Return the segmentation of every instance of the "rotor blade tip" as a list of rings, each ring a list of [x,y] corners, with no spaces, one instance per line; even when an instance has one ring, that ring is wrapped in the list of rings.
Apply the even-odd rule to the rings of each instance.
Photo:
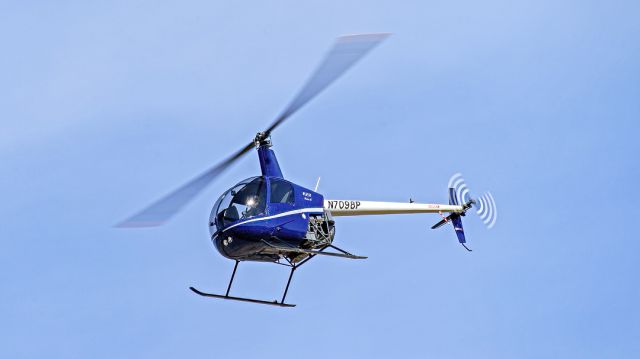
[[[383,38],[392,35],[392,33],[388,32],[376,32],[374,33],[357,33],[340,35],[339,38],[346,38],[353,37],[351,38],[360,37],[378,37]]]
[[[382,41],[392,34],[390,33],[361,33],[357,34],[349,34],[343,35],[338,37],[337,41],[340,42],[363,41]]]
[[[114,225],[114,228],[145,228],[156,227],[161,225],[165,223],[166,222],[160,221],[124,221]]]

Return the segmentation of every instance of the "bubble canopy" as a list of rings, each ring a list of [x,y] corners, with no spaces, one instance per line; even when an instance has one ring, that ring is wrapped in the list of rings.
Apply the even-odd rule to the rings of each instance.
[[[211,215],[211,222],[216,226],[218,230],[238,221],[266,214],[266,180],[262,177],[251,177],[240,182],[222,194],[213,207]]]

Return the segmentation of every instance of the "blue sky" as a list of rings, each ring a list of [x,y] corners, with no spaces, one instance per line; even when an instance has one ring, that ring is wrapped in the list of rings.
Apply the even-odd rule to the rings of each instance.
[[[510,1],[378,1],[273,1],[268,3],[191,1],[0,2],[0,110],[1,249],[0,254],[0,355],[7,358],[236,357],[303,355],[308,358],[357,357],[538,358],[542,357],[633,358],[640,350],[638,256],[640,245],[632,223],[638,214],[640,81],[639,4],[625,1]],[[370,259],[359,261],[316,258],[295,274],[288,298],[299,305],[295,310],[203,299],[187,290],[189,285],[222,292],[234,263],[219,256],[208,239],[206,221],[215,197],[239,180],[259,173],[257,155],[247,156],[165,227],[143,230],[114,229],[112,225],[225,157],[260,131],[285,107],[337,35],[362,32],[391,32],[395,34],[276,132],[273,140],[285,177],[310,187],[322,175],[320,190],[326,197],[397,201],[445,201],[449,175],[461,171],[476,194],[491,189],[501,212],[496,227],[487,232],[478,218],[468,216],[465,223],[473,254],[459,247],[452,230],[429,231],[437,217],[428,215],[339,218],[335,244]],[[234,288],[235,294],[270,299],[281,293],[287,275],[285,267],[243,262]]]

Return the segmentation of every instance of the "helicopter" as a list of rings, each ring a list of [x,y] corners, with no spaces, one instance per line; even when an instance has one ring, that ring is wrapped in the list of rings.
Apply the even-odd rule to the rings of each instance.
[[[272,145],[271,133],[297,111],[326,88],[391,34],[385,32],[339,36],[321,63],[292,101],[267,129],[256,134],[253,140],[221,162],[117,225],[125,228],[158,226],[166,222],[212,182],[218,176],[250,151],[257,150],[261,175],[242,180],[219,196],[212,208],[208,223],[210,240],[221,255],[236,262],[225,294],[212,294],[190,287],[193,292],[201,296],[285,307],[296,306],[285,302],[294,271],[316,256],[330,256],[351,259],[367,259],[338,247],[333,243],[336,229],[334,217],[349,216],[425,213],[437,213],[442,219],[432,226],[432,230],[451,222],[459,242],[468,250],[461,217],[474,206],[482,221],[490,228],[495,224],[497,213],[494,197],[488,192],[476,199],[471,198],[469,190],[460,174],[456,174],[449,180],[448,204],[405,202],[385,202],[333,199],[327,199],[317,192],[319,181],[313,190],[287,180],[281,170]],[[230,292],[239,263],[244,261],[254,261],[280,264],[290,267],[290,273],[281,299],[272,301],[232,296]]]

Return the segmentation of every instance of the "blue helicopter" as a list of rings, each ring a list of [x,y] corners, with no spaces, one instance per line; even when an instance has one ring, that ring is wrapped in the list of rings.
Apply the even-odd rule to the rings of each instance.
[[[472,199],[461,175],[456,173],[449,181],[449,204],[435,204],[408,202],[385,202],[325,199],[323,195],[317,192],[317,186],[312,190],[291,182],[285,179],[272,148],[271,133],[293,114],[332,83],[389,35],[384,33],[342,36],[338,38],[320,65],[290,104],[265,131],[259,132],[252,141],[223,161],[121,223],[118,227],[144,227],[157,226],[165,223],[233,163],[252,150],[257,150],[262,175],[243,180],[222,194],[214,204],[208,221],[210,237],[217,250],[225,257],[236,262],[225,294],[210,294],[191,287],[192,291],[202,296],[286,307],[296,306],[285,301],[294,271],[315,256],[332,256],[353,259],[363,259],[367,257],[352,254],[334,245],[335,229],[334,217],[347,216],[417,213],[438,213],[443,218],[431,228],[437,228],[451,222],[459,241],[468,250],[461,218],[474,204],[478,207],[477,212],[488,227],[493,227],[497,218],[496,206],[492,195],[488,192],[477,199]],[[280,301],[276,300],[271,301],[239,297],[229,295],[238,265],[242,261],[256,261],[283,264],[291,268],[286,286]]]

